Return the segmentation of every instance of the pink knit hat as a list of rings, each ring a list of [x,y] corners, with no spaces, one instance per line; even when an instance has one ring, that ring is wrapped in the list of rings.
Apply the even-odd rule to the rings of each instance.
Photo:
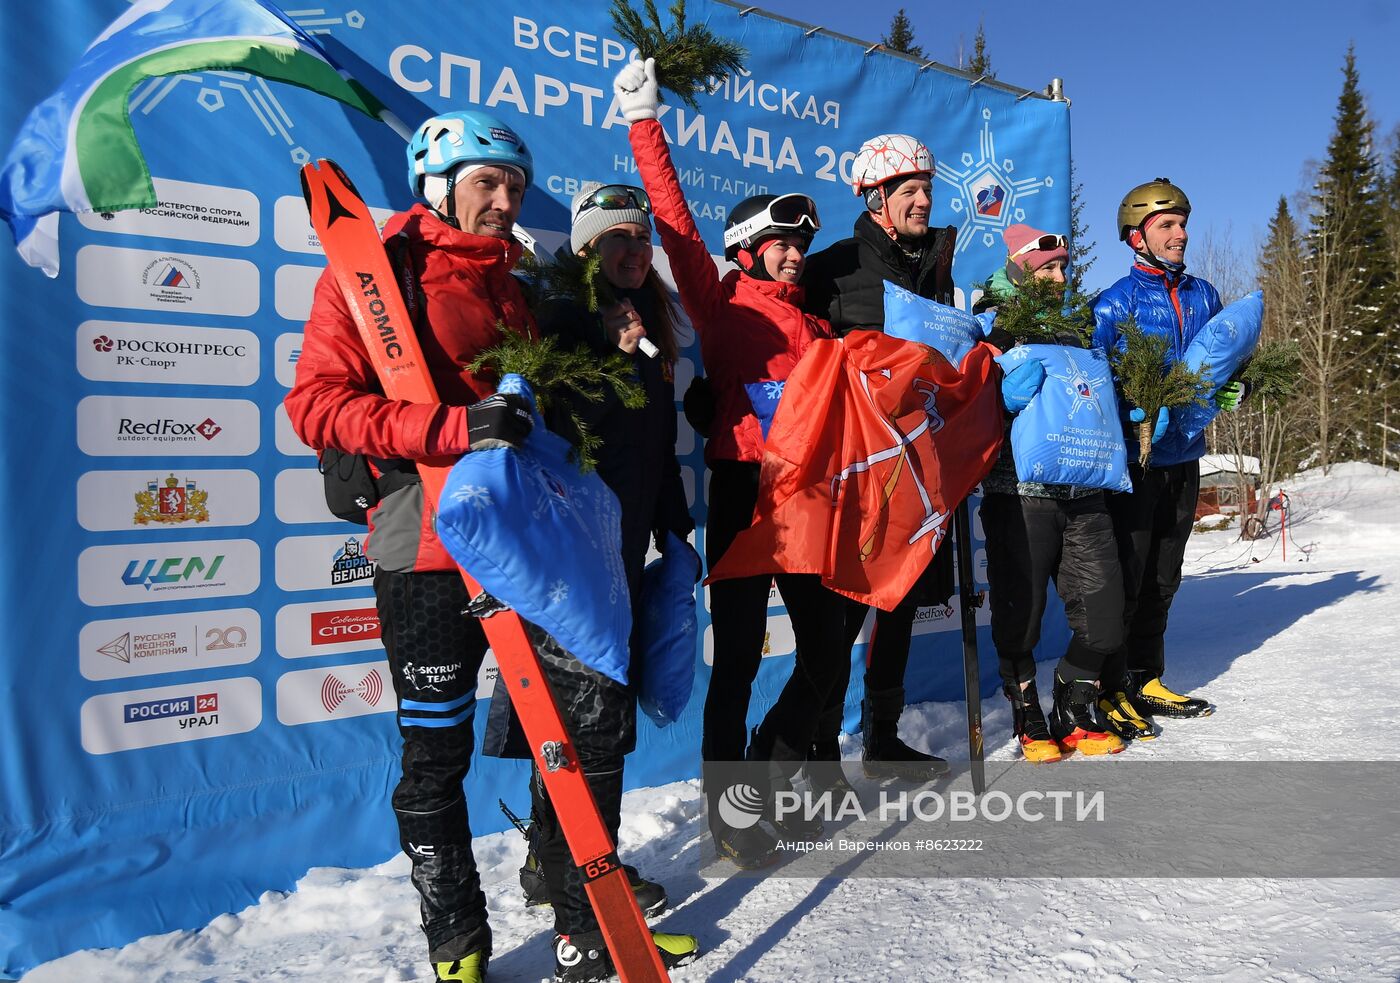
[[[1045,232],[1019,222],[1010,226],[1003,231],[1003,239],[1008,251],[1008,265],[1014,264],[1033,272],[1055,260],[1069,261],[1066,237]]]

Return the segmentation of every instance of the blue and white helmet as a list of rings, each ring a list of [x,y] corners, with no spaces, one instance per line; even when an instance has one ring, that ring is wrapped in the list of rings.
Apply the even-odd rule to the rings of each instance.
[[[408,175],[412,194],[434,204],[446,196],[449,186],[449,177],[461,164],[498,165],[512,167],[522,172],[528,187],[533,178],[532,157],[525,143],[513,129],[494,116],[476,111],[448,112],[431,118],[418,127],[407,147]]]

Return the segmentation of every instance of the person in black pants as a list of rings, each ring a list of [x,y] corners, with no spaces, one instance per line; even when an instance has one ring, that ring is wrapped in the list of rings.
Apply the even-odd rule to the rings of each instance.
[[[1133,492],[1109,495],[1109,506],[1115,525],[1124,582],[1126,639],[1120,651],[1104,665],[1102,710],[1122,737],[1149,736],[1153,731],[1143,717],[1196,718],[1214,712],[1209,701],[1172,690],[1162,681],[1165,670],[1164,638],[1170,606],[1181,581],[1183,559],[1199,491],[1199,459],[1205,452],[1204,432],[1190,439],[1169,425],[1167,410],[1161,407],[1156,418],[1147,468],[1139,466],[1136,427],[1129,427],[1128,440]],[[1217,291],[1207,280],[1186,273],[1187,226],[1192,206],[1184,192],[1164,177],[1131,188],[1120,204],[1116,218],[1120,238],[1135,254],[1128,274],[1104,290],[1094,302],[1094,346],[1110,352],[1123,344],[1121,328],[1130,318],[1147,334],[1166,339],[1168,364],[1181,361],[1192,340],[1223,307]],[[1147,408],[1133,410],[1140,420]]]
[[[884,329],[884,281],[888,280],[926,298],[951,305],[954,299],[952,268],[956,229],[931,227],[933,157],[926,146],[914,136],[884,133],[863,143],[853,165],[853,189],[866,206],[856,220],[852,236],[811,257],[804,276],[808,309],[829,319],[839,336],[858,329]],[[939,550],[910,594],[892,611],[878,611],[868,649],[862,719],[864,739],[863,766],[867,777],[927,780],[947,772],[945,760],[906,745],[898,736],[898,723],[905,704],[904,680],[917,608],[946,602],[953,591],[953,554],[950,546]],[[840,766],[839,734],[850,669],[850,654],[870,608],[857,602],[847,602],[845,641],[847,653],[841,676],[829,695],[809,755],[808,776],[819,788],[849,789]]]
[[[801,274],[812,239],[820,228],[814,201],[802,194],[754,195],[730,208],[724,235],[725,257],[737,267],[721,278],[695,223],[658,119],[660,108],[654,62],[634,61],[620,71],[613,84],[619,110],[629,123],[629,143],[657,218],[657,226],[682,303],[698,335],[704,364],[713,388],[715,413],[704,453],[711,472],[705,552],[712,566],[753,518],[765,436],[746,386],[783,383],[812,342],[832,336],[829,323],[802,310]],[[748,742],[747,759],[768,762],[761,792],[768,806],[804,762],[817,717],[839,668],[842,609],[839,597],[822,587],[818,575],[780,575],[777,580],[797,636],[797,660],[787,686]],[[770,577],[760,576],[737,582],[712,584],[709,597],[715,652],[701,749],[707,762],[736,761],[744,752],[744,729],[751,686],[762,654]],[[706,789],[711,830],[718,854],[746,867],[766,863],[777,844],[757,823],[738,829],[723,822],[716,805],[725,788],[707,774]],[[814,830],[788,821],[783,832],[798,838]]]
[[[1122,752],[1123,742],[1094,719],[1103,662],[1119,649],[1123,636],[1123,596],[1116,543],[1106,495],[1102,489],[1018,480],[1010,433],[1011,417],[1026,407],[1045,382],[1045,366],[1033,358],[1023,362],[1003,378],[1003,403],[1007,413],[1005,438],[999,459],[983,483],[984,495],[980,512],[985,534],[993,636],[1004,692],[1013,708],[1013,729],[1025,759],[1034,762],[1058,761],[1063,749],[1092,755]],[[1025,277],[1064,284],[1068,250],[1067,238],[1017,223],[1002,233],[1008,252],[1007,264],[992,275],[986,292],[973,309],[980,313],[1016,296]],[[1063,602],[1073,638],[1056,668],[1052,712],[1048,725],[1038,697],[1033,649],[1039,641],[1048,583],[1052,578]],[[995,327],[987,341],[1006,352],[1022,341]],[[1083,348],[1083,341],[1071,335],[1047,336],[1035,342]]]

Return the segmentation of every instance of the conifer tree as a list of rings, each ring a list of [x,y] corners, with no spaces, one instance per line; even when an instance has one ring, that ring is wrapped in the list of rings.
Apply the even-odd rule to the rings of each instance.
[[[1343,63],[1343,86],[1338,100],[1333,134],[1312,195],[1313,214],[1308,241],[1310,280],[1316,286],[1315,270],[1322,264],[1334,266],[1338,273],[1351,279],[1354,288],[1347,310],[1331,312],[1327,329],[1342,334],[1338,341],[1358,356],[1332,383],[1329,395],[1335,404],[1321,415],[1321,422],[1329,422],[1334,432],[1320,434],[1320,444],[1332,461],[1339,455],[1365,455],[1376,446],[1367,403],[1382,385],[1388,347],[1400,309],[1395,268],[1385,230],[1385,210],[1382,198],[1382,172],[1375,152],[1374,125],[1366,110],[1353,48],[1349,47]]]
[[[973,52],[966,69],[976,77],[996,78],[996,74],[993,68],[987,49],[985,32],[983,23],[980,21],[974,41]]]
[[[1092,253],[1096,246],[1096,240],[1089,238],[1087,222],[1082,215],[1085,205],[1082,182],[1077,180],[1074,162],[1071,157],[1070,172],[1070,185],[1071,189],[1069,242],[1070,288],[1075,294],[1083,291],[1084,278],[1095,261]]]
[[[889,50],[904,53],[919,58],[925,57],[922,47],[916,44],[912,25],[906,14],[905,9],[901,7],[894,16],[891,23],[889,33],[881,39],[882,45]]]

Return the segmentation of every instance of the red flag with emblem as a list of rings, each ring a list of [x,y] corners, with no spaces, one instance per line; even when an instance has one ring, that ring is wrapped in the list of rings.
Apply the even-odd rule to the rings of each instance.
[[[947,535],[952,511],[990,470],[999,452],[1004,429],[992,350],[978,344],[956,368],[934,349],[872,331],[856,331],[839,340],[814,341],[788,379],[767,439],[754,521],[727,550],[706,581],[776,573],[816,573],[832,590],[887,611],[907,595]]]

